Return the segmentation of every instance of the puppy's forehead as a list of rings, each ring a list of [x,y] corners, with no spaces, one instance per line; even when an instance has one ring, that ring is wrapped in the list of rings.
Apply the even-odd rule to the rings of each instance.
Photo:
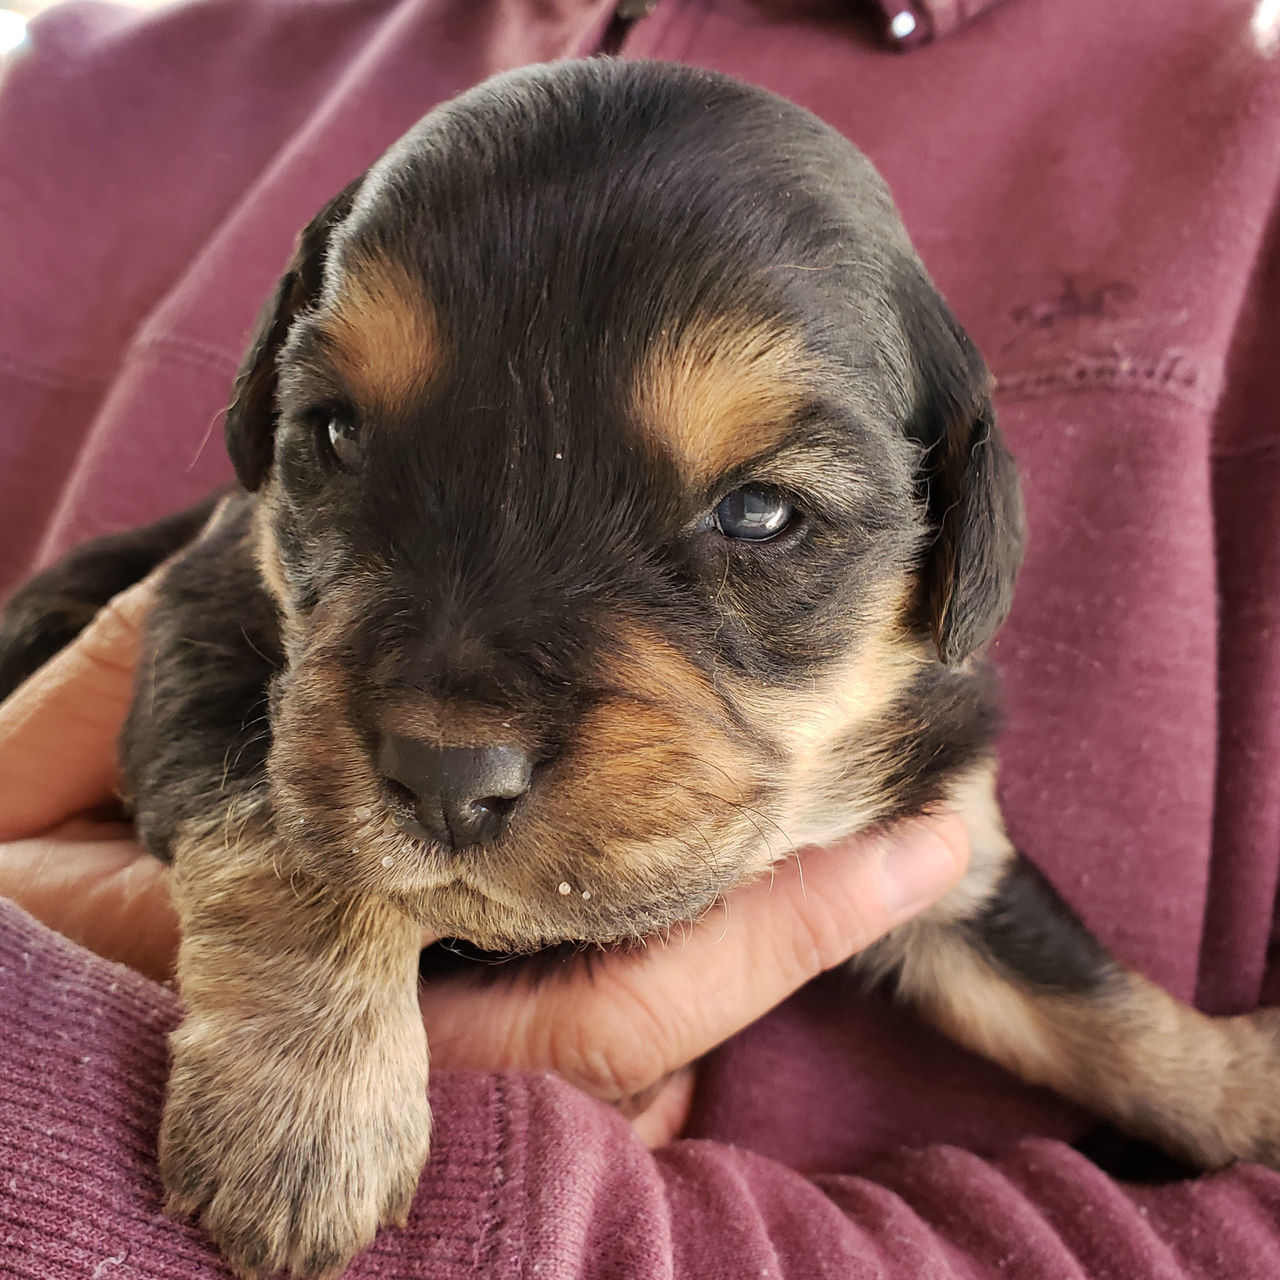
[[[763,318],[741,311],[707,315],[672,314],[655,332],[635,335],[625,360],[626,374],[605,390],[596,378],[571,389],[575,395],[589,394],[618,418],[610,428],[675,462],[690,489],[701,493],[721,475],[778,445],[832,372],[796,327],[778,316]],[[315,316],[315,324],[344,381],[361,406],[392,417],[402,414],[466,363],[451,355],[451,346],[466,339],[447,334],[424,281],[413,279],[413,267],[382,254],[358,250],[347,254],[329,297]],[[507,367],[483,388],[488,395],[530,353],[511,348],[504,353]]]
[[[467,95],[428,117],[371,170],[331,245],[324,301],[316,318],[346,381],[362,404],[412,417],[412,405],[434,395],[434,420],[479,430],[485,413],[504,414],[524,453],[605,432],[672,461],[690,489],[698,490],[786,437],[820,382],[861,393],[867,419],[900,418],[909,377],[902,333],[886,288],[897,259],[911,252],[882,185],[864,158],[808,114],[755,90],[684,69],[586,66],[550,77],[538,70]]]

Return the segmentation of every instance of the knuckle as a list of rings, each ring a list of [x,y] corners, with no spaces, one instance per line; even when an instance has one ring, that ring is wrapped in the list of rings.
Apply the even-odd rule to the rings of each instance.
[[[103,606],[81,636],[77,647],[82,660],[92,668],[111,675],[131,671],[136,657],[142,613],[118,596]]]
[[[670,1037],[643,1000],[633,999],[617,1006],[614,1016],[583,1020],[576,1020],[553,1030],[554,1041],[547,1056],[555,1073],[595,1097],[614,1103],[644,1092],[669,1071],[661,1048]]]
[[[869,918],[865,907],[842,898],[834,900],[809,901],[797,916],[796,925],[790,936],[789,961],[800,974],[811,977],[838,966],[869,944],[883,931]]]

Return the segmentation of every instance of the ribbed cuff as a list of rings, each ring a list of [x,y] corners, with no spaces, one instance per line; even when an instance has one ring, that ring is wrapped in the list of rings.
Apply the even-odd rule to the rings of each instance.
[[[110,1280],[117,1274],[159,1280],[198,1280],[231,1275],[196,1227],[164,1218],[155,1149],[168,1065],[166,1035],[180,1016],[173,992],[97,957],[49,931],[11,904],[0,900],[0,1274],[34,1280]],[[387,1229],[349,1271],[350,1277],[458,1280],[515,1274],[522,1254],[526,1089],[520,1078],[445,1074],[432,1081],[436,1144],[406,1230]]]

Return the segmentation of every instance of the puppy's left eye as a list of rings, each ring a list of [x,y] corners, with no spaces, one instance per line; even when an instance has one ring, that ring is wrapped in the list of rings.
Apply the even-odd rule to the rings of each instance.
[[[715,508],[712,517],[715,527],[725,536],[736,540],[763,542],[776,537],[792,525],[797,515],[794,505],[776,491],[760,486],[751,485],[734,491],[725,496]]]
[[[317,412],[316,416],[317,428],[323,443],[334,460],[344,469],[350,471],[357,470],[362,460],[363,452],[359,420],[353,411],[343,406],[331,406]]]

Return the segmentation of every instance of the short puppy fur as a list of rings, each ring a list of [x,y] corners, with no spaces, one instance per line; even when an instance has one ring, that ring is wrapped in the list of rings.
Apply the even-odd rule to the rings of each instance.
[[[216,508],[130,536],[128,568],[110,543],[87,549],[25,588],[6,612],[0,655],[9,684],[71,636],[105,596],[185,544],[166,569],[122,753],[141,838],[172,865],[184,930],[178,976],[188,1015],[177,1033],[160,1157],[172,1208],[196,1212],[239,1274],[335,1275],[383,1224],[403,1221],[428,1152],[427,1045],[415,998],[419,925],[494,952],[527,952],[569,941],[610,945],[693,919],[792,850],[946,806],[961,812],[974,842],[972,868],[955,892],[857,961],[958,1040],[1204,1168],[1246,1157],[1280,1164],[1276,1037],[1271,1016],[1209,1020],[1114,963],[1006,838],[994,795],[998,686],[981,653],[1009,608],[1024,535],[1016,472],[992,414],[987,368],[926,277],[877,174],[851,145],[802,109],[720,76],[675,66],[596,61],[524,70],[487,83],[434,111],[309,224],[252,341],[226,425],[239,485]]]

